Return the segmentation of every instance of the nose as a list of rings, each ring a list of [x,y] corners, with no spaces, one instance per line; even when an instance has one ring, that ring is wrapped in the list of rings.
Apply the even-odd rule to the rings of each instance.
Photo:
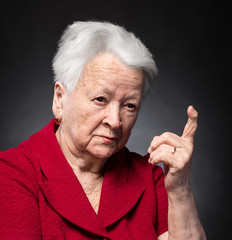
[[[120,128],[122,123],[120,113],[120,105],[119,107],[116,103],[115,105],[111,104],[113,105],[109,105],[105,113],[105,117],[102,122],[105,125],[111,128],[112,129],[116,129]]]

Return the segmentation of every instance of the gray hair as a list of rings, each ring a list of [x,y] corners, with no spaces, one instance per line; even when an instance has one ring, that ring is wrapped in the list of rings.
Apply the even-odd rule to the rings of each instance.
[[[86,63],[94,58],[99,52],[108,52],[113,54],[119,58],[122,63],[129,67],[137,69],[142,69],[145,73],[145,85],[144,94],[146,94],[150,88],[152,81],[158,70],[150,52],[138,38],[132,33],[120,26],[107,22],[86,21],[86,22],[79,21],[74,23],[66,28],[59,42],[58,50],[53,60],[54,82],[58,81],[62,83],[70,93],[74,90],[80,78]]]

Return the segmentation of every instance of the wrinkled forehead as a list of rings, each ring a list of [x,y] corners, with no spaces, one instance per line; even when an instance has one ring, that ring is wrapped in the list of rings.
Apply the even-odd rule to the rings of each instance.
[[[132,86],[140,88],[143,88],[145,73],[140,69],[131,68],[123,64],[117,57],[110,53],[102,53],[98,55],[93,59],[87,63],[83,71],[80,81],[83,84],[89,84],[99,82],[108,82],[117,83],[119,84],[126,83]]]

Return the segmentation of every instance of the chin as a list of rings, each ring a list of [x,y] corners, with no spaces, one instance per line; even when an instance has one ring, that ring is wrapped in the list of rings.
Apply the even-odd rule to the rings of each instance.
[[[91,152],[92,155],[97,158],[102,159],[107,159],[111,157],[114,153],[118,151],[119,150],[115,148],[103,147],[96,147],[98,148],[94,148]]]

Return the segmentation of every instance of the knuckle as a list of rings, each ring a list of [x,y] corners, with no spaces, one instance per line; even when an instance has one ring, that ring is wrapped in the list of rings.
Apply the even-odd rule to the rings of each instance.
[[[158,136],[154,136],[153,140],[152,141],[152,142],[156,142],[157,141],[159,137]]]
[[[163,151],[162,152],[166,150],[166,146],[163,144],[161,144],[158,149],[159,151]]]
[[[166,132],[161,135],[164,140],[166,140],[170,138],[170,132]]]
[[[153,153],[152,158],[153,156],[153,159],[159,160],[163,159],[164,155],[163,157],[164,153],[159,147],[158,149],[156,149]]]
[[[197,129],[198,125],[197,121],[196,120],[193,124],[193,128],[196,129]]]
[[[157,148],[159,144],[157,143],[159,143],[158,138],[160,137],[156,136],[152,139],[150,146],[151,149],[153,150]]]

